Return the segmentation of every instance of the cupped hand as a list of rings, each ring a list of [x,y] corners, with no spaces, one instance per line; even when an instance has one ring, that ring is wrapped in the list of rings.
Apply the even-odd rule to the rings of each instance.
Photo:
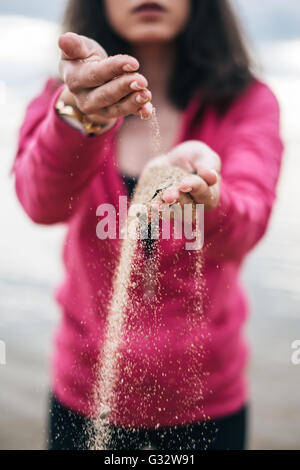
[[[168,165],[180,167],[190,173],[181,182],[166,189],[161,196],[161,200],[165,203],[171,205],[177,203],[182,205],[190,203],[204,204],[205,210],[211,210],[217,207],[220,199],[221,163],[219,156],[209,147],[205,144],[199,141],[188,141],[174,148],[170,153],[153,159],[147,166],[149,167],[153,166]]]
[[[75,106],[93,122],[101,124],[106,123],[114,123],[118,117],[136,114],[145,119],[150,118],[152,114],[151,93],[148,89],[148,83],[145,77],[138,72],[139,64],[135,58],[128,55],[118,55],[109,57],[104,49],[94,40],[72,33],[66,33],[59,38],[59,45],[61,52],[61,58],[59,66],[60,75],[66,86],[60,97],[67,103]]]

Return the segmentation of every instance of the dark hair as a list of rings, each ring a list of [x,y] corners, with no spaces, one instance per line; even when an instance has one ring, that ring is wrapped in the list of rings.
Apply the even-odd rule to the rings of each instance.
[[[219,111],[224,110],[253,80],[250,61],[238,22],[228,0],[191,0],[192,5],[190,18],[187,26],[177,39],[177,59],[169,88],[170,99],[178,108],[182,109],[186,107],[191,97],[199,91],[203,104],[216,107]],[[130,46],[112,30],[107,20],[103,0],[69,0],[65,14],[64,23],[64,30],[73,32],[93,38],[103,46],[109,55],[124,53],[130,53]]]

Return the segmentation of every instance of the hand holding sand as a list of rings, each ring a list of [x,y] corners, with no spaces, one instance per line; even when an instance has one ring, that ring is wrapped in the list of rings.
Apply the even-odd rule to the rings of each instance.
[[[66,33],[59,38],[59,46],[62,53],[59,68],[60,74],[66,86],[60,97],[65,103],[76,107],[87,116],[90,121],[100,124],[106,124],[111,128],[119,117],[136,114],[145,119],[150,118],[152,114],[151,93],[147,88],[148,83],[145,77],[137,72],[139,64],[135,58],[127,55],[120,55],[109,57],[104,49],[94,40],[72,33]]]
[[[173,149],[169,154],[158,157],[152,160],[147,167],[158,166],[173,166],[178,167],[191,173],[183,178],[181,182],[170,187],[163,191],[161,198],[163,202],[171,205],[178,202],[182,205],[190,203],[204,204],[206,210],[212,210],[218,205],[220,198],[220,185],[221,179],[220,175],[221,167],[221,162],[219,156],[209,147],[203,143],[198,141],[187,141]]]

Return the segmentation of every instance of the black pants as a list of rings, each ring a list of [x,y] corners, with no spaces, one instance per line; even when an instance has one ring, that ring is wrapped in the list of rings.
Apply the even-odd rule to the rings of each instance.
[[[238,412],[222,419],[180,427],[161,428],[157,430],[149,430],[143,429],[133,430],[111,427],[111,435],[110,450],[140,450],[150,446],[159,450],[244,450],[246,443],[247,411],[247,406]],[[51,396],[49,419],[49,439],[48,446],[49,450],[89,450],[89,437],[90,421],[82,416],[65,407]]]

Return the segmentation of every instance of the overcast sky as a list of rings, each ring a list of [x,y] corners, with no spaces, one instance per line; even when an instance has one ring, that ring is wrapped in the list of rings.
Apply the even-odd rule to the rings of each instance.
[[[266,40],[300,38],[300,0],[231,0],[238,5],[251,37],[257,40]],[[54,20],[59,20],[65,4],[65,0],[52,0],[48,2],[37,0],[0,0],[0,14],[20,14]]]

